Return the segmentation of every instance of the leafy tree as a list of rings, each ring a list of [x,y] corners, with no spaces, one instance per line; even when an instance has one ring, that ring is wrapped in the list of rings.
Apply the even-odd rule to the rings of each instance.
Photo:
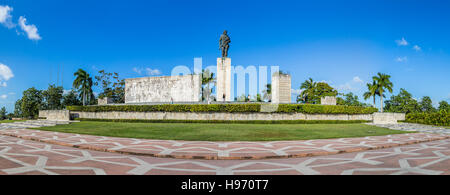
[[[326,83],[322,82],[320,82],[316,83],[311,77],[308,81],[307,79],[304,83],[302,83],[300,88],[302,92],[297,98],[297,102],[300,102],[312,104],[320,104],[321,98],[327,96],[337,96],[338,92],[333,88]]]
[[[386,74],[378,73],[378,75],[373,77],[373,79],[375,82],[375,89],[379,92],[378,94],[380,97],[381,106],[380,104],[381,109],[381,112],[383,112],[383,100],[384,94],[386,90],[390,92],[391,94],[393,91],[393,84],[390,80],[391,76]]]
[[[263,102],[261,95],[261,94],[258,93],[256,96],[256,101],[259,102]]]
[[[125,103],[125,79],[120,79],[119,74],[114,72],[113,75],[114,82],[113,85],[114,99],[113,99],[115,103]]]
[[[78,97],[77,92],[72,89],[70,92],[63,96],[62,101],[63,108],[64,107],[71,106],[75,106],[82,105],[82,103]]]
[[[43,100],[42,93],[41,91],[36,89],[32,87],[23,92],[23,95],[21,105],[22,116],[28,118],[36,118],[38,115],[40,107],[41,108]]]
[[[317,85],[317,83],[311,78],[308,79],[310,80],[307,80],[301,84],[300,89],[303,90],[301,94],[297,97],[297,102],[299,102],[310,103],[315,89]]]
[[[8,114],[7,115],[7,119],[11,119],[10,120],[15,117],[14,113],[10,113]]]
[[[375,108],[376,104],[376,95],[380,93],[379,92],[378,90],[377,92],[376,83],[374,80],[373,84],[368,83],[367,85],[368,91],[363,95],[365,100],[369,99],[369,98],[373,97],[373,105]]]
[[[98,96],[98,98],[104,98],[106,97],[112,99],[114,103],[125,103],[125,81],[124,79],[120,79],[119,74],[115,72],[113,73],[109,73],[104,71],[104,70],[100,70],[102,71],[99,71],[100,76],[95,76],[96,81],[93,85],[101,87],[102,91]],[[113,81],[110,80],[113,79]],[[92,102],[92,100],[89,101]]]
[[[64,91],[63,87],[59,86],[60,87],[56,87],[56,85],[49,85],[48,89],[44,91],[42,91],[42,96],[44,101],[42,104],[42,109],[49,110],[57,110],[62,109],[62,101]]]
[[[22,117],[22,107],[21,109],[22,103],[22,99],[20,99],[15,102],[14,115],[16,117],[20,117],[18,118]]]
[[[448,102],[446,101],[443,101],[439,102],[439,111],[446,111],[450,113],[450,106]]]
[[[270,102],[271,102],[272,98],[272,84],[268,84],[267,83],[266,88],[267,89],[263,90],[263,100]]]
[[[7,112],[5,107],[2,107],[0,110],[0,120],[4,120],[7,119]]]
[[[212,90],[210,86],[211,83],[214,83],[215,79],[214,77],[214,73],[211,73],[209,69],[205,69],[207,70],[202,70],[202,100],[205,101],[205,99],[208,103],[211,99],[211,96]]]
[[[390,100],[385,101],[386,107],[385,105],[385,110],[389,112],[404,113],[412,113],[421,112],[421,109],[419,103],[412,96],[409,92],[402,88],[399,93],[398,95],[394,95],[390,97]]]
[[[76,77],[73,83],[73,87],[78,90],[80,96],[84,107],[87,104],[92,104],[95,99],[92,88],[93,84],[92,78],[90,76],[87,72],[81,69],[80,69],[73,75]]]
[[[96,81],[94,84],[95,86],[99,86],[102,88],[102,92],[98,95],[99,98],[103,98],[107,97],[109,98],[113,98],[114,93],[112,88],[111,86],[112,82],[111,81],[112,73],[108,73],[103,70],[100,70],[99,72],[100,76],[95,76]]]
[[[316,87],[313,92],[314,93],[310,94],[309,102],[306,103],[319,104],[321,103],[321,99],[322,97],[331,96],[337,96],[338,94],[337,90],[336,90],[330,86],[326,83],[322,82],[318,82],[320,83],[317,83]]]
[[[347,94],[345,94],[343,95],[345,99],[339,97],[338,99],[337,97],[337,104],[339,105],[356,106],[367,106],[366,104],[359,101],[359,97],[351,92]]]
[[[422,112],[426,112],[429,113],[434,112],[437,110],[433,107],[431,98],[428,96],[424,96],[426,97],[423,97],[420,103],[419,102]]]

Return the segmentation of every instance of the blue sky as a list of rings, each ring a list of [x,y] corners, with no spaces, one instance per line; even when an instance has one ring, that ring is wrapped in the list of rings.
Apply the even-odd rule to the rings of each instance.
[[[5,106],[12,112],[14,102],[21,97],[22,91],[30,87],[45,89],[49,83],[56,83],[59,65],[63,76],[63,87],[70,90],[75,70],[82,67],[94,76],[100,68],[110,72],[117,72],[124,78],[140,77],[146,74],[169,75],[173,67],[180,65],[193,66],[193,57],[202,57],[204,66],[214,65],[219,54],[218,39],[223,30],[228,29],[232,40],[230,55],[233,65],[277,66],[293,75],[292,89],[299,89],[300,84],[310,77],[317,81],[326,81],[342,92],[353,92],[360,95],[365,91],[365,84],[378,72],[391,74],[396,94],[404,87],[418,99],[426,95],[430,96],[435,103],[442,100],[450,101],[450,24],[450,1],[379,0],[351,1],[320,0],[316,1],[276,1],[226,0],[184,1],[104,0],[39,0],[0,0],[0,106]]]

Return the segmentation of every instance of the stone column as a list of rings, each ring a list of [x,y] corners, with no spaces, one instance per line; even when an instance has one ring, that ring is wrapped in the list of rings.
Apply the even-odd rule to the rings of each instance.
[[[231,59],[229,58],[218,58],[217,61],[217,84],[216,88],[217,94],[217,101],[219,102],[228,101],[226,102],[230,102],[232,101],[231,92]],[[225,100],[223,98],[225,94]]]
[[[272,103],[276,103],[275,104],[279,103],[283,104],[284,103],[291,103],[291,76],[286,74],[280,74],[276,73],[272,75]]]

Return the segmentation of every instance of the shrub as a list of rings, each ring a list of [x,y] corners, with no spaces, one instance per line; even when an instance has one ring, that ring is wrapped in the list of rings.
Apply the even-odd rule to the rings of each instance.
[[[215,112],[238,113],[252,113],[261,112],[261,104],[224,104],[202,105],[128,105],[104,106],[68,106],[67,109],[71,111],[94,112],[109,112],[113,111],[126,112]],[[318,105],[280,104],[276,113],[294,113],[317,114],[371,114],[378,111],[376,108],[368,107],[342,106]]]
[[[75,120],[83,121],[104,122],[109,122],[132,123],[206,123],[229,124],[357,124],[370,122],[371,121],[359,120],[350,120],[346,121],[342,120],[251,120],[247,121],[241,120],[243,121],[235,120],[150,120],[128,119],[94,119],[76,118]]]
[[[364,107],[348,106],[344,106],[322,105],[311,105],[305,104],[306,105],[297,104],[299,105],[282,104],[284,105],[279,105],[277,112],[280,113],[294,113],[317,114],[372,114],[378,111],[378,109],[371,107]]]
[[[450,113],[449,113],[445,111],[439,111],[441,112],[429,113],[415,113],[407,114],[406,118],[406,122],[412,123],[416,123],[429,125],[444,126],[450,126]]]

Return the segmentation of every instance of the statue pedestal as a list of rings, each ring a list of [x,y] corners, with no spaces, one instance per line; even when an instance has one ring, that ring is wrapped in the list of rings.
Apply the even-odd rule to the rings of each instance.
[[[231,95],[231,59],[229,58],[218,58],[217,61],[217,84],[216,88],[217,94],[217,98],[216,98],[218,102],[222,102],[224,101],[229,102],[233,101]]]

